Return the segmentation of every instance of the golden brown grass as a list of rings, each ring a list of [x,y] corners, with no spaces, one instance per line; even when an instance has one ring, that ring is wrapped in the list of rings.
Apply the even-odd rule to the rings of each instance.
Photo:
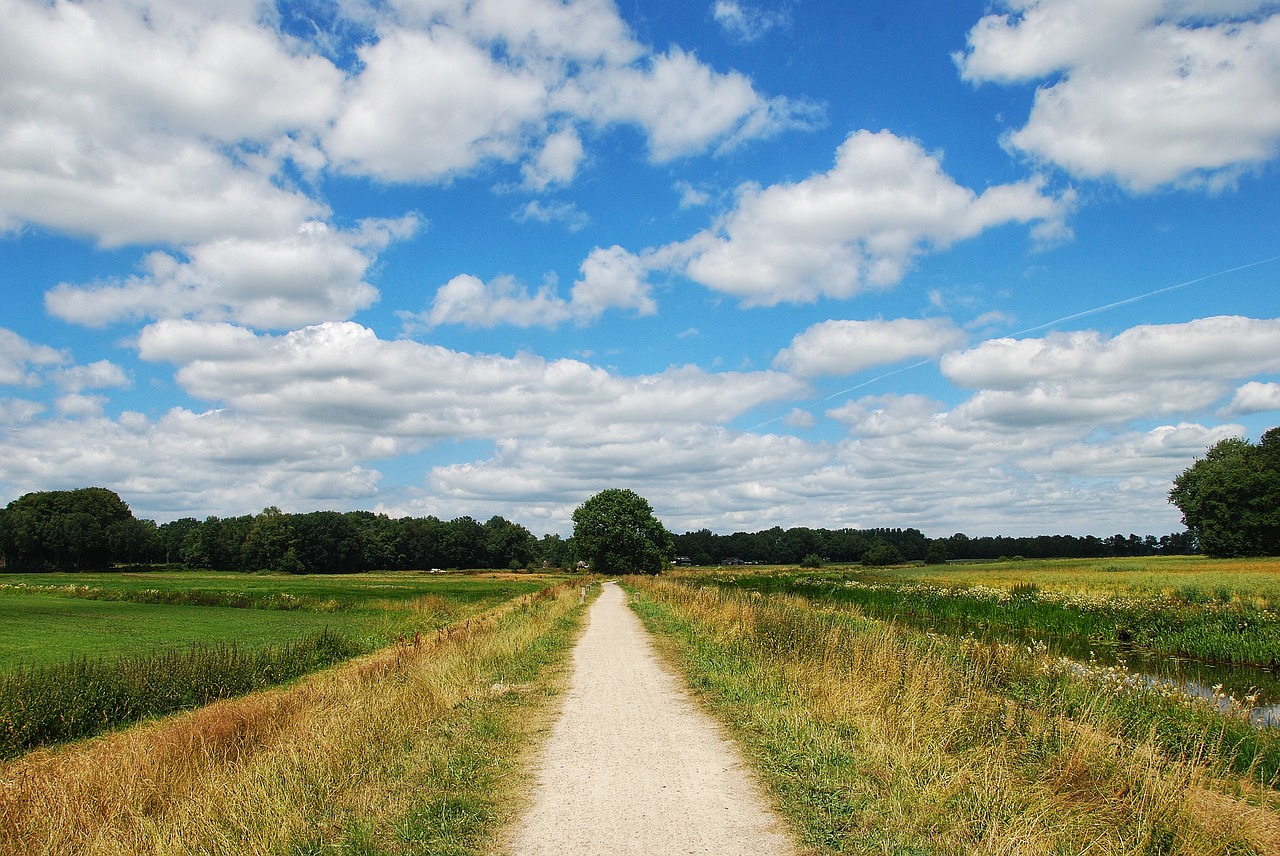
[[[723,721],[739,735],[781,808],[796,824],[807,847],[814,853],[1141,854],[1280,854],[1280,822],[1275,793],[1222,771],[1208,745],[1197,758],[1178,761],[1150,740],[1131,740],[1115,732],[1101,708],[1069,718],[1014,700],[999,691],[1014,673],[1036,668],[1033,661],[1008,646],[962,646],[956,641],[928,637],[789,597],[764,597],[651,580],[636,580],[636,607],[649,625],[664,634],[673,656]]]
[[[419,637],[283,687],[54,750],[42,750],[0,766],[0,852],[8,854],[109,854],[391,852],[470,852],[489,837],[517,795],[511,792],[522,751],[522,715],[547,703],[556,681],[554,664],[563,659],[581,612],[576,586],[564,585],[510,602],[424,639]]]

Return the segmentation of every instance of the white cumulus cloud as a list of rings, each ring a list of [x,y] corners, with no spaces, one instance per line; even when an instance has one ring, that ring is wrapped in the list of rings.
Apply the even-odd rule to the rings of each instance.
[[[830,320],[814,325],[796,336],[788,347],[779,353],[773,362],[775,367],[806,377],[822,375],[849,375],[874,366],[895,363],[905,359],[935,357],[963,344],[968,337],[948,319],[855,320]]]
[[[795,183],[740,187],[735,207],[707,230],[686,241],[660,249],[656,257],[709,288],[734,295],[748,305],[769,306],[784,302],[811,302],[821,297],[843,298],[896,284],[919,255],[976,235],[989,228],[1011,222],[1049,224],[1060,233],[1070,202],[1047,195],[1037,180],[994,186],[979,193],[959,185],[946,173],[937,157],[924,151],[918,143],[886,132],[859,131],[849,136],[838,149],[833,169]]]
[[[279,238],[228,238],[187,247],[182,258],[159,250],[145,259],[145,273],[121,281],[86,284],[60,284],[46,294],[46,306],[53,316],[94,327],[129,319],[191,317],[203,320],[229,320],[260,328],[279,329],[348,316],[375,303],[379,291],[364,278],[379,252],[392,241],[415,233],[419,220],[410,216],[393,221],[368,220],[352,231],[337,230],[315,221],[303,224],[293,235]]]
[[[1009,0],[1002,11],[983,18],[969,33],[967,51],[957,57],[963,77],[971,81],[1023,82],[1049,80],[1038,88],[1027,124],[1007,135],[1008,146],[1085,178],[1109,178],[1134,191],[1143,193],[1168,184],[1206,184],[1213,189],[1231,183],[1241,172],[1273,159],[1280,150],[1280,18],[1271,3],[1204,0],[1141,0],[1114,4],[1105,0]]]
[[[1238,388],[1226,412],[1240,415],[1273,411],[1280,411],[1280,383],[1251,381]]]

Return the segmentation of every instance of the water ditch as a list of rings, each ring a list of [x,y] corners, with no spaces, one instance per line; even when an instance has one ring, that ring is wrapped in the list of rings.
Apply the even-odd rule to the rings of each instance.
[[[1049,654],[1069,660],[1082,671],[1096,667],[1118,667],[1126,671],[1134,681],[1171,686],[1190,696],[1217,701],[1224,710],[1232,700],[1249,708],[1250,719],[1259,727],[1280,728],[1280,673],[1263,668],[1218,664],[1155,652],[1122,642],[1084,641],[1067,637],[1056,638],[1039,634],[1020,634],[996,631],[981,625],[974,626],[964,622],[925,620],[912,616],[896,615],[893,620],[920,630],[952,636],[970,637],[985,643],[996,642],[1028,646],[1044,645]]]

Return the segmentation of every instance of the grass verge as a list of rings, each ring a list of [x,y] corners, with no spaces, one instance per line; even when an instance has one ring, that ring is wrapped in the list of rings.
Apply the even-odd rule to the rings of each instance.
[[[634,609],[661,636],[692,685],[740,739],[781,808],[801,832],[803,844],[815,853],[1010,854],[1259,854],[1280,852],[1280,822],[1275,791],[1257,781],[1259,772],[1231,773],[1243,749],[1227,747],[1205,730],[1175,744],[1150,723],[1126,719],[1124,710],[1110,707],[1108,694],[1061,674],[1036,682],[1039,662],[1016,646],[964,646],[957,640],[929,636],[796,598],[681,585],[667,580],[633,580]],[[1054,695],[1063,686],[1073,687],[1067,703]]]
[[[60,854],[181,853],[224,854],[462,854],[482,851],[518,802],[527,732],[550,702],[583,613],[576,585],[561,585],[517,599],[413,643],[397,645],[279,688],[56,750],[41,750],[0,766],[0,852]]]

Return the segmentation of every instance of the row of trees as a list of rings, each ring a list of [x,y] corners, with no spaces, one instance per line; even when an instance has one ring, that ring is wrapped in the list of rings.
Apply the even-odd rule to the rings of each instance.
[[[436,518],[394,517],[364,511],[287,514],[271,506],[255,516],[185,518],[162,524],[135,518],[126,504],[112,491],[101,488],[29,493],[0,510],[0,553],[9,569],[22,571],[75,570],[107,567],[117,563],[140,564],[165,563],[220,570],[326,573],[439,568],[517,568],[548,563],[559,567],[572,563],[568,542],[555,534],[536,539],[526,528],[497,516],[483,523],[466,516],[445,522]]]
[[[968,537],[961,532],[946,538],[930,539],[916,529],[815,529],[799,527],[784,530],[776,527],[753,533],[740,532],[719,536],[706,529],[675,536],[676,553],[697,565],[717,564],[734,560],[765,564],[798,564],[813,556],[836,563],[894,564],[904,561],[944,562],[950,560],[971,560],[1018,556],[1029,558],[1092,558],[1194,553],[1194,540],[1184,532],[1158,537],[1116,534],[1102,539],[1094,536]]]
[[[968,537],[962,533],[932,540],[916,529],[816,529],[800,527],[718,535],[706,529],[672,536],[655,517],[647,501],[630,490],[609,489],[596,495],[574,511],[574,538],[547,535],[538,540],[525,527],[496,516],[483,523],[471,518],[394,518],[366,511],[287,514],[272,506],[258,514],[226,518],[185,518],[163,524],[137,519],[119,496],[104,487],[30,493],[0,509],[0,557],[13,570],[80,570],[117,564],[167,563],[219,570],[348,573],[379,569],[564,567],[581,558],[600,570],[656,572],[676,554],[700,566],[736,561],[765,564],[803,564],[818,561],[882,565],[910,561],[938,562],[1019,556],[1033,558],[1137,556],[1190,553],[1202,549],[1211,555],[1255,555],[1280,553],[1280,429],[1271,429],[1257,446],[1240,439],[1224,440],[1178,478],[1169,498],[1182,509],[1189,531],[1161,536],[1108,536]]]

